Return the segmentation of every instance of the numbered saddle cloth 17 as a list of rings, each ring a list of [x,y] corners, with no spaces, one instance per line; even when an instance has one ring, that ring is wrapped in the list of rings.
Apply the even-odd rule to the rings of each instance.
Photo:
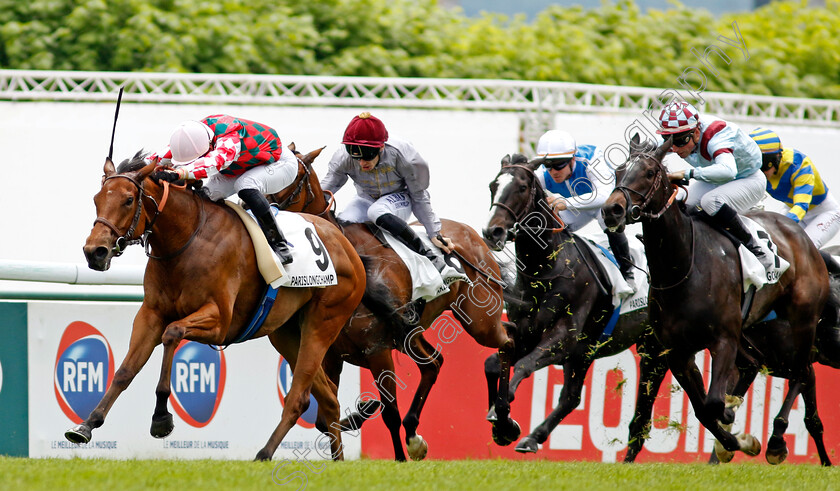
[[[271,249],[262,231],[250,211],[246,212],[237,204],[227,201],[227,205],[237,211],[250,234],[255,247],[259,269],[266,282],[274,288],[283,287],[325,287],[337,284],[337,275],[328,251],[316,231],[314,225],[299,214],[279,210],[271,208],[280,229],[286,238],[294,261],[284,266]]]
[[[412,279],[412,301],[421,298],[431,300],[449,291],[449,286],[456,281],[463,281],[470,282],[457,258],[452,257],[446,258],[447,264],[440,273],[427,257],[418,254],[383,229],[384,236],[388,244],[402,259],[409,271]],[[437,252],[443,254],[426,236],[425,231],[422,227],[412,227],[423,242],[426,247]]]
[[[775,284],[791,264],[779,255],[777,247],[768,233],[758,222],[743,216],[741,218],[753,237],[765,252],[774,259],[773,266],[766,270],[757,257],[742,244],[738,247],[743,275],[743,288],[745,293],[751,285],[755,285],[757,291],[766,284]]]

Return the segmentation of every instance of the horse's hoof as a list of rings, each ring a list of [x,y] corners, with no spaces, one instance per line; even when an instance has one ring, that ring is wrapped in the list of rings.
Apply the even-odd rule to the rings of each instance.
[[[715,440],[714,447],[714,452],[717,458],[720,463],[728,463],[733,459],[735,454],[734,451],[727,451],[719,441]]]
[[[174,428],[174,423],[172,413],[167,413],[161,417],[153,416],[150,431],[151,435],[156,438],[164,438],[170,435]]]
[[[780,464],[785,461],[788,455],[788,449],[785,440],[782,438],[771,437],[767,444],[767,448],[765,454],[765,458],[767,462],[773,465]]]
[[[516,447],[515,446],[515,451],[521,453],[536,453],[539,449],[539,445],[535,439],[529,435],[520,440]]]
[[[259,462],[270,461],[272,456],[265,448],[264,448],[259,451],[254,460],[255,462]]]
[[[80,424],[70,429],[65,432],[65,438],[69,441],[76,444],[85,444],[90,442],[92,435],[92,431],[88,426],[84,424]]]
[[[409,438],[407,444],[407,448],[409,455],[412,460],[417,461],[423,460],[426,456],[428,451],[428,445],[426,441],[420,435],[416,435]]]
[[[759,455],[761,451],[761,444],[758,439],[753,436],[749,434],[741,434],[736,436],[739,443],[740,450],[747,455],[753,457]]]
[[[789,453],[786,448],[785,451],[781,453],[775,454],[777,453],[771,453],[769,449],[765,454],[766,461],[772,465],[777,465],[783,463],[786,459]]]
[[[518,423],[511,418],[508,418],[507,424],[501,424],[497,422],[493,424],[493,429],[492,433],[494,442],[500,446],[508,446],[519,438],[521,434],[521,429]]]
[[[498,420],[497,415],[495,410],[495,406],[491,406],[491,407],[486,417],[486,420],[492,423],[497,421]]]

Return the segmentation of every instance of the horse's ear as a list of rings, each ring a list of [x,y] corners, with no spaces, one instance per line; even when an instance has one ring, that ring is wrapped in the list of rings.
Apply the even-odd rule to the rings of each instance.
[[[641,143],[641,139],[639,134],[638,132],[634,134],[629,143],[630,152],[631,154],[636,152],[640,150],[642,146]]]
[[[295,154],[297,153],[296,148],[296,146],[294,142],[292,142],[286,147],[290,150]]]
[[[672,145],[672,138],[670,135],[656,150],[654,156],[660,163],[662,160],[668,152]]]
[[[527,166],[533,171],[536,171],[545,161],[546,160],[542,157],[539,157],[527,162]]]
[[[106,158],[103,171],[104,171],[104,177],[108,177],[116,173],[115,167],[114,164],[110,158],[106,157]]]
[[[511,159],[511,158],[510,154],[506,154],[502,159],[501,162],[501,166],[505,166],[510,165]]]
[[[303,162],[305,166],[310,167],[314,161],[321,153],[325,147],[320,148],[312,151],[298,158]]]
[[[140,181],[144,180],[147,177],[154,171],[158,163],[152,162],[141,168],[138,172],[138,177]]]

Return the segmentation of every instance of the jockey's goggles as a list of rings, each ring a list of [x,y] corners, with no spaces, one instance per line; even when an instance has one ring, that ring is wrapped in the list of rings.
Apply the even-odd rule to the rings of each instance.
[[[546,160],[545,165],[546,167],[556,171],[560,171],[566,167],[573,161],[572,157],[567,159],[561,159],[563,160],[558,159]]]
[[[344,144],[347,151],[354,160],[358,160],[371,161],[379,154],[381,149],[377,147],[371,147],[358,145],[348,144]]]
[[[673,146],[678,147],[682,147],[686,145],[691,141],[694,131],[694,129],[688,131],[671,135],[672,141]],[[667,139],[668,135],[663,135],[664,139]]]

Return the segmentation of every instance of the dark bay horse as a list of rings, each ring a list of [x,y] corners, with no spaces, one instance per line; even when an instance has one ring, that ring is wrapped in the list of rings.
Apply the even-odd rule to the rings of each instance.
[[[171,392],[170,377],[174,351],[182,339],[222,346],[230,344],[247,326],[267,286],[258,269],[251,239],[238,215],[226,205],[208,201],[189,189],[175,187],[151,178],[155,164],[144,165],[143,155],[139,152],[132,160],[124,162],[118,174],[109,158],[105,163],[101,189],[94,197],[97,219],[83,249],[89,265],[94,270],[104,271],[109,268],[112,257],[128,244],[143,238],[150,258],[144,275],[144,300],[134,320],[128,352],[101,401],[82,424],[67,431],[65,435],[72,443],[90,442],[92,430],[101,426],[113,404],[148,360],[154,348],[162,342],[164,349],[160,378],[156,391],[157,401],[151,425],[151,436],[162,438],[170,434],[174,426],[167,404]],[[354,248],[332,224],[318,217],[305,215],[305,219],[313,224],[334,264],[339,284],[320,288],[281,288],[265,321],[254,337],[267,336],[274,346],[293,363],[294,375],[279,423],[266,444],[257,454],[257,460],[270,460],[284,437],[308,406],[310,389],[318,396],[320,412],[326,419],[334,459],[343,459],[339,426],[339,404],[321,366],[324,355],[360,302],[366,285],[364,266]],[[294,332],[300,342],[290,348],[285,341],[288,332]]]
[[[649,303],[651,322],[657,337],[667,350],[668,365],[688,396],[699,420],[716,438],[725,451],[719,453],[721,460],[731,459],[731,452],[739,450],[754,456],[760,452],[760,443],[750,435],[732,435],[723,425],[731,424],[734,413],[725,409],[727,392],[734,386],[733,395],[743,395],[761,365],[768,366],[772,375],[789,378],[789,391],[769,441],[766,459],[776,464],[786,450],[781,434],[796,393],[801,391],[806,405],[805,425],[816,443],[822,465],[830,465],[822,440],[822,424],[817,414],[813,362],[816,327],[829,294],[829,281],[824,260],[800,227],[782,215],[768,212],[750,212],[746,216],[758,222],[769,232],[778,248],[778,254],[791,264],[776,284],[769,284],[757,291],[747,312],[742,312],[742,274],[736,245],[704,221],[691,217],[678,205],[673,206],[676,187],[670,182],[662,160],[672,145],[669,139],[658,147],[652,142],[641,143],[636,134],[630,143],[630,160],[617,169],[617,185],[601,210],[608,226],[617,227],[641,219],[651,281]],[[712,358],[711,382],[707,393],[694,360],[695,352],[708,349]],[[778,315],[778,321],[761,323],[772,310]]]
[[[421,315],[410,323],[417,328],[407,328],[404,321],[395,318],[392,322],[370,314],[363,304],[328,351],[323,364],[330,379],[337,385],[340,378],[341,366],[344,361],[370,370],[381,396],[382,409],[381,416],[391,435],[396,461],[406,460],[400,437],[401,426],[405,429],[405,441],[410,457],[416,461],[424,458],[429,447],[417,432],[421,412],[441,369],[444,357],[422,335],[423,331],[430,328],[444,311],[450,310],[466,332],[482,346],[497,349],[501,360],[500,383],[502,393],[506,393],[509,374],[509,355],[514,346],[501,320],[503,295],[499,266],[479,235],[470,226],[442,218],[442,234],[452,239],[465,271],[473,283],[459,282],[451,284],[449,292],[428,302],[422,309],[404,309],[411,303],[412,282],[407,268],[393,249],[384,246],[365,224],[338,223],[331,209],[332,200],[325,197],[312,164],[322,149],[299,156],[299,170],[295,182],[282,192],[268,197],[283,209],[312,213],[330,220],[338,226],[360,254],[369,259],[366,263],[368,277],[389,286],[390,300],[407,317],[413,311],[421,310]],[[397,397],[399,380],[395,373],[392,353],[395,349],[409,355],[418,366],[422,377],[409,409],[401,423]],[[493,423],[493,439],[510,443],[519,437],[519,425],[509,417],[507,401],[502,399],[498,404],[499,419]],[[342,422],[343,427],[356,426],[376,413],[369,410],[352,415],[354,423]],[[439,336],[444,328],[439,322],[436,326]]]
[[[491,216],[483,233],[487,245],[499,251],[509,239],[516,243],[517,288],[528,301],[509,303],[508,317],[516,325],[513,334],[515,344],[514,367],[509,390],[511,402],[519,383],[534,372],[549,365],[563,365],[564,382],[557,405],[545,421],[517,444],[516,451],[535,452],[552,431],[579,404],[586,373],[595,359],[616,354],[636,344],[641,360],[641,370],[636,411],[629,428],[628,450],[624,461],[633,462],[640,451],[649,431],[654,400],[667,370],[661,349],[647,323],[647,309],[636,310],[620,316],[612,334],[606,341],[599,340],[613,311],[610,283],[591,251],[576,235],[569,232],[546,204],[546,193],[534,173],[540,163],[529,163],[524,155],[516,154],[502,158],[500,172],[490,185],[492,207]],[[493,355],[486,361],[486,374],[493,404],[492,392],[498,372],[498,359]]]

